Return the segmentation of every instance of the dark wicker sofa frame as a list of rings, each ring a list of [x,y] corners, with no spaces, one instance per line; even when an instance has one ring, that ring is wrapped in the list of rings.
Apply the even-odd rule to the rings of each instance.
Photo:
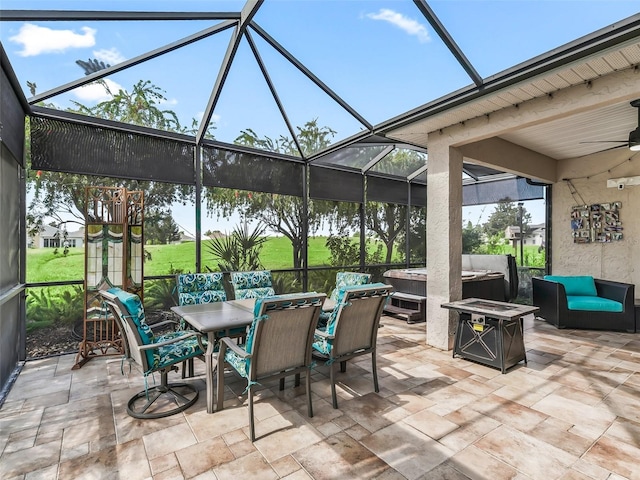
[[[533,292],[533,304],[541,309],[538,316],[558,328],[564,328],[585,329],[634,332],[639,331],[635,316],[634,295],[635,285],[599,279],[594,279],[598,296],[617,301],[623,304],[623,312],[616,312],[573,310],[568,310],[566,292],[563,284],[533,276],[532,280]]]

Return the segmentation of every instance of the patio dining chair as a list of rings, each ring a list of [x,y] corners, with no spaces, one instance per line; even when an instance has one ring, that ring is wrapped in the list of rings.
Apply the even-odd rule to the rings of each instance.
[[[317,358],[324,358],[330,369],[330,376],[333,408],[338,408],[336,390],[336,382],[335,369],[336,363],[340,363],[342,373],[346,370],[346,362],[354,357],[371,354],[372,362],[372,373],[375,393],[379,391],[376,362],[376,351],[377,335],[381,314],[390,294],[393,290],[392,286],[381,283],[375,283],[357,286],[345,286],[340,289],[337,296],[337,304],[325,328],[316,330],[313,345],[314,353],[318,352]]]
[[[239,345],[227,337],[221,339],[217,371],[217,409],[222,411],[224,402],[224,375],[225,367],[230,367],[248,382],[246,389],[248,396],[250,432],[251,441],[255,441],[255,431],[253,409],[255,386],[271,380],[280,379],[279,388],[283,391],[285,377],[295,375],[295,385],[299,386],[301,373],[305,373],[308,417],[313,417],[310,385],[312,358],[312,342],[320,311],[327,295],[312,293],[301,293],[257,299],[254,311],[254,320],[249,330],[245,344]]]
[[[223,273],[217,272],[210,272],[208,273],[196,273],[178,274],[176,277],[176,283],[178,295],[179,306],[186,305],[208,303],[223,301],[227,301],[227,296],[224,287],[224,278]]]
[[[344,271],[336,273],[336,285],[331,294],[329,298],[335,301],[337,301],[338,294],[341,288],[348,286],[352,286],[363,285],[370,283],[371,278],[371,274],[359,272],[353,272]]]
[[[178,301],[180,306],[213,303],[227,300],[227,295],[224,286],[224,274],[220,272],[207,272],[203,273],[196,273],[178,274],[176,277],[176,286],[178,294]],[[183,365],[182,374],[183,378],[193,376],[194,368],[193,359],[191,359]],[[246,335],[246,328],[232,329],[227,335],[237,338],[244,338]],[[180,319],[180,329],[186,329],[184,319]]]
[[[356,272],[350,272],[344,271],[336,273],[336,285],[329,297],[332,301],[336,302],[335,308],[337,308],[337,300],[340,289],[346,286],[353,286],[362,285],[370,283],[371,278],[371,274]],[[325,327],[331,315],[332,311],[324,311],[320,313],[319,327]]]
[[[261,271],[231,272],[231,282],[234,293],[235,299],[261,298],[276,295],[273,287],[271,271],[266,270]]]
[[[125,358],[139,366],[144,376],[145,389],[129,399],[127,406],[127,413],[134,418],[151,419],[169,416],[185,410],[197,401],[199,394],[198,390],[192,385],[184,383],[168,383],[168,372],[177,369],[176,365],[202,355],[205,349],[203,337],[197,332],[186,330],[170,331],[161,335],[155,335],[146,322],[143,304],[138,296],[116,287],[99,293],[118,325],[125,344]],[[160,384],[152,387],[148,387],[148,377],[157,372],[160,374]]]

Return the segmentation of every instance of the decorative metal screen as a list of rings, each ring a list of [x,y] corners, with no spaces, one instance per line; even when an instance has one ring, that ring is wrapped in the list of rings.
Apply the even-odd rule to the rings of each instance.
[[[183,184],[194,184],[194,146],[188,143],[113,129],[64,121],[55,119],[31,116],[31,129],[32,169],[67,172],[71,173]]]

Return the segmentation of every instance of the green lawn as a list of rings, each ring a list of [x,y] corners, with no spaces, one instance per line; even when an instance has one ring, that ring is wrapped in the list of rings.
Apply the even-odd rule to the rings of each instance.
[[[30,283],[38,282],[55,281],[82,280],[84,277],[84,248],[70,248],[67,256],[65,257],[60,254],[54,255],[54,249],[48,248],[27,249],[26,262],[27,269],[26,274],[26,281]]]
[[[70,248],[67,256],[53,255],[53,249],[40,248],[27,250],[27,283],[37,282],[79,280],[84,277],[84,248]],[[152,256],[144,262],[144,270],[145,276],[165,275],[170,273],[171,269],[179,269],[185,272],[195,271],[195,242],[186,242],[181,244],[171,245],[146,245],[145,250]],[[271,237],[265,243],[261,253],[261,259],[266,269],[278,270],[292,268],[293,262],[292,245],[287,237]],[[329,263],[330,253],[325,247],[326,237],[311,237],[309,241],[308,253],[310,265],[315,266],[325,265]],[[217,265],[203,243],[202,263],[213,270],[217,270]]]
[[[545,267],[545,251],[538,251],[539,246],[529,245],[524,245],[523,247],[524,265],[532,267]],[[482,253],[505,255],[510,254],[516,257],[518,267],[522,264],[520,258],[520,250],[519,246],[515,249],[510,245],[505,244],[503,245],[497,245],[491,248],[490,251],[483,251]]]
[[[53,255],[53,248],[27,249],[27,283],[38,282],[80,280],[84,278],[84,248],[71,248],[67,256]],[[195,272],[195,242],[186,242],[181,244],[171,245],[148,245],[144,248],[152,257],[144,262],[144,276],[168,275],[173,268],[188,272]],[[293,268],[292,245],[287,237],[269,237],[261,252],[261,259],[266,269],[276,270]],[[330,253],[325,246],[326,237],[309,237],[308,253],[310,266],[329,265]],[[524,246],[525,265],[534,266],[544,266],[544,252],[540,253],[535,246]],[[202,264],[217,271],[217,264],[203,242]],[[483,253],[502,254],[512,254],[519,258],[519,248],[517,252],[509,245],[494,246],[492,251]],[[396,249],[394,259],[398,261]],[[375,248],[373,242],[370,248]],[[359,240],[354,238],[354,243]]]

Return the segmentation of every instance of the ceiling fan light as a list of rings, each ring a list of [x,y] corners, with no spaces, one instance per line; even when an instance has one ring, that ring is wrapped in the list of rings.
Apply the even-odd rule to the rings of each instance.
[[[639,127],[629,133],[629,149],[632,151],[640,151],[640,127]]]

